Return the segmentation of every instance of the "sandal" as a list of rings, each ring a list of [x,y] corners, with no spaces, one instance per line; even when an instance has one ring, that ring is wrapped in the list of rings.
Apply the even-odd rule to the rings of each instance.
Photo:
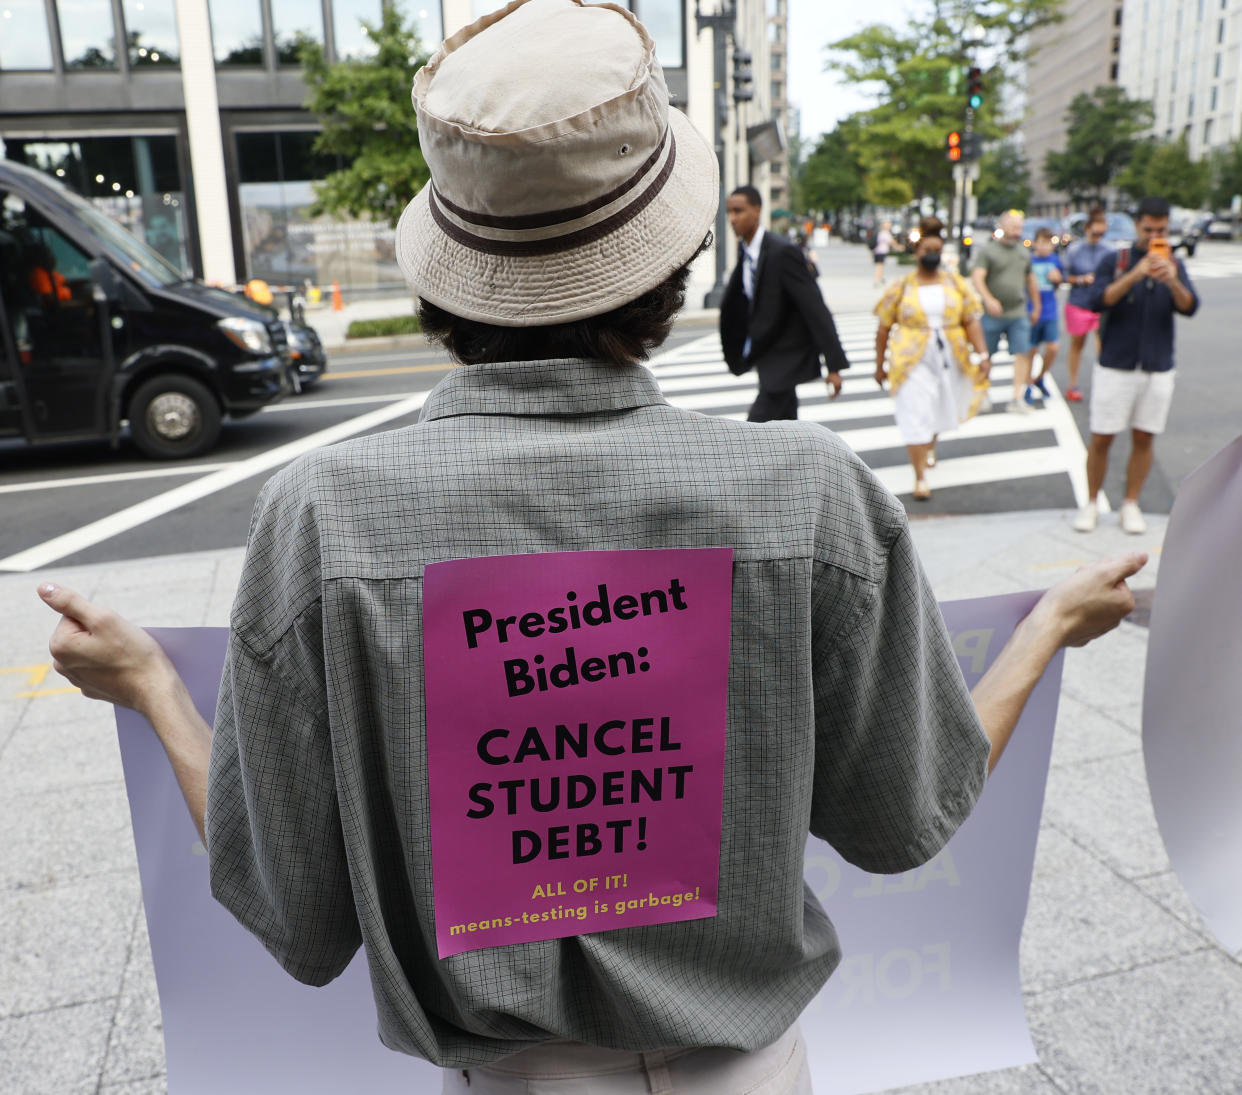
[[[912,493],[915,500],[922,501],[926,501],[930,499],[931,495],[931,489],[925,480],[918,480]]]

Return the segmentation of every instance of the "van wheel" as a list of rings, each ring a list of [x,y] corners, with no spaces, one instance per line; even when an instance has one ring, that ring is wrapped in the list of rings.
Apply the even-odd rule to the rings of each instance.
[[[201,455],[214,445],[220,433],[221,411],[214,397],[204,385],[191,378],[174,374],[169,374],[149,379],[138,388],[131,399],[128,413],[131,435],[135,444],[144,455],[158,459],[186,458]]]

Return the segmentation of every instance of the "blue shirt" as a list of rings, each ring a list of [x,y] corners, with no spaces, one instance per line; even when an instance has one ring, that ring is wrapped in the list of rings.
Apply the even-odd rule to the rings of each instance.
[[[1032,254],[1031,261],[1032,267],[1040,292],[1041,319],[1056,316],[1056,286],[1050,278],[1050,270],[1055,269],[1064,277],[1064,268],[1059,257],[1054,253],[1046,256]]]
[[[1150,277],[1136,284],[1126,296],[1109,308],[1104,305],[1103,294],[1116,275],[1117,252],[1103,258],[1096,272],[1096,278],[1090,289],[1090,310],[1106,314],[1107,321],[1102,320],[1099,365],[1129,371],[1137,369],[1147,372],[1170,371],[1174,366],[1174,332],[1173,317],[1175,310],[1171,289]],[[1175,259],[1179,279],[1192,295],[1192,306],[1184,315],[1193,315],[1199,307],[1199,298],[1180,259]],[[1145,254],[1137,249],[1129,249],[1128,269],[1133,269]]]
[[[1084,239],[1075,242],[1066,250],[1065,261],[1069,277],[1076,277],[1095,273],[1102,259],[1113,252],[1111,247],[1101,242],[1093,244]],[[1071,285],[1068,303],[1080,308],[1090,309],[1091,285]]]

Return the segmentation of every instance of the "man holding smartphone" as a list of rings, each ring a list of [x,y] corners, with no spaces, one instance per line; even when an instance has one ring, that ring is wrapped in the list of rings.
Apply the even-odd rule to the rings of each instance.
[[[1104,315],[1099,361],[1093,374],[1089,416],[1091,438],[1087,456],[1088,501],[1079,511],[1073,526],[1079,532],[1093,532],[1098,522],[1097,498],[1107,470],[1109,452],[1114,436],[1129,427],[1132,441],[1120,518],[1123,532],[1138,535],[1147,529],[1137,500],[1152,465],[1154,437],[1165,428],[1174,387],[1173,314],[1194,315],[1200,303],[1183,263],[1171,255],[1167,235],[1171,207],[1165,198],[1147,197],[1139,203],[1135,246],[1122,248],[1102,260],[1095,274],[1088,307]]]

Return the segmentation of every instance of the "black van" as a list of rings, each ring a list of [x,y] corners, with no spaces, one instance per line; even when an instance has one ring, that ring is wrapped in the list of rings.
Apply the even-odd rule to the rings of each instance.
[[[48,176],[22,165],[0,161],[0,437],[22,437],[31,442],[105,438],[116,446],[122,422],[127,421],[133,442],[147,456],[166,459],[196,456],[210,449],[218,438],[222,416],[241,417],[283,397],[291,388],[285,326],[268,312],[231,293],[191,280],[132,234]]]

